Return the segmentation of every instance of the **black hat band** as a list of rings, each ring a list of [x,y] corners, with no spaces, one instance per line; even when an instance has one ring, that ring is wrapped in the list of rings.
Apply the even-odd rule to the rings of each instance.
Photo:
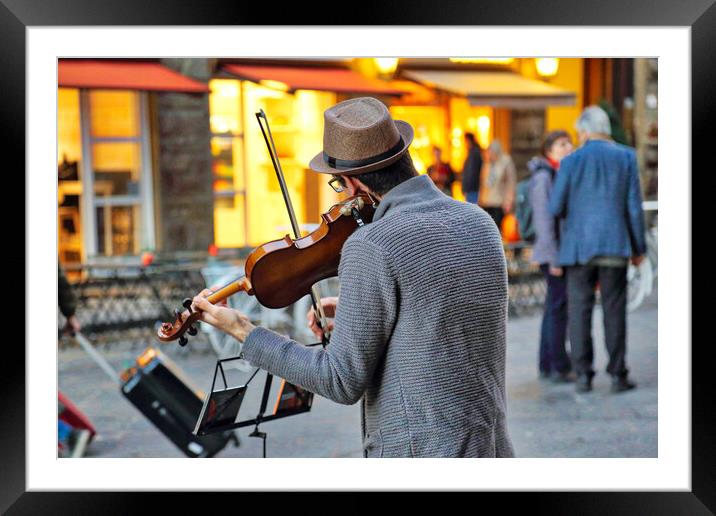
[[[323,158],[326,163],[333,168],[340,170],[356,168],[376,163],[388,158],[396,153],[403,148],[404,144],[402,136],[400,136],[396,145],[390,149],[376,156],[371,157],[359,160],[346,160],[335,158],[323,152]]]

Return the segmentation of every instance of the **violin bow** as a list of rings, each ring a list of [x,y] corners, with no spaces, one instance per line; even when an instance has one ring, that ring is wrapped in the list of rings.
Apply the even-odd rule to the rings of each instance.
[[[271,160],[276,173],[294,234],[296,240],[302,237],[299,225],[297,221],[281,165],[277,153],[267,117],[261,108],[255,115],[259,124],[270,155]],[[320,301],[321,297],[320,292],[317,285],[313,285],[311,291],[311,297],[313,308],[318,316],[317,325],[323,330],[322,335],[322,343],[325,348],[330,338],[326,317]]]

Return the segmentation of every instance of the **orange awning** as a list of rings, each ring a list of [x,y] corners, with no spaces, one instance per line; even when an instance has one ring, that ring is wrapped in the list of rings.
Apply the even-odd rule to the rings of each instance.
[[[284,66],[265,66],[234,64],[226,64],[221,68],[226,72],[239,78],[259,83],[263,81],[275,81],[285,84],[289,92],[300,89],[328,91],[343,93],[353,93],[400,96],[404,92],[389,85],[381,80],[368,78],[352,70],[339,68],[292,67]]]
[[[209,91],[208,86],[201,82],[191,79],[156,62],[146,62],[115,60],[108,59],[101,60],[61,59],[58,64],[58,87],[106,89],[122,89],[195,93],[204,93]]]

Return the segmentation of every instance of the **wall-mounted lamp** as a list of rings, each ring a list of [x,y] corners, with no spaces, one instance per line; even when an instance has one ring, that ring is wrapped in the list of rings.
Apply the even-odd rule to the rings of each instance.
[[[391,77],[394,73],[396,71],[399,60],[399,58],[374,58],[374,61],[379,74],[385,77]]]
[[[460,64],[479,64],[502,65],[510,65],[514,62],[514,58],[504,57],[487,58],[473,57],[452,57],[448,59],[450,62]]]
[[[535,58],[535,64],[537,72],[542,78],[549,78],[553,77],[557,74],[559,66],[559,58]]]
[[[265,87],[285,92],[290,89],[289,85],[283,82],[269,79],[259,80],[259,84]]]
[[[490,130],[491,122],[490,117],[486,115],[481,115],[483,116],[479,116],[476,122],[477,128],[477,137],[478,141],[483,148],[485,148],[489,145],[490,141]]]

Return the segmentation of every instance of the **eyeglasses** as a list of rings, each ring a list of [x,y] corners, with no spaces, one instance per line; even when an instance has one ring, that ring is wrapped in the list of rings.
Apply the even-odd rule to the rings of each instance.
[[[343,178],[339,176],[333,176],[333,177],[328,183],[335,192],[340,193],[344,191],[346,186]]]

